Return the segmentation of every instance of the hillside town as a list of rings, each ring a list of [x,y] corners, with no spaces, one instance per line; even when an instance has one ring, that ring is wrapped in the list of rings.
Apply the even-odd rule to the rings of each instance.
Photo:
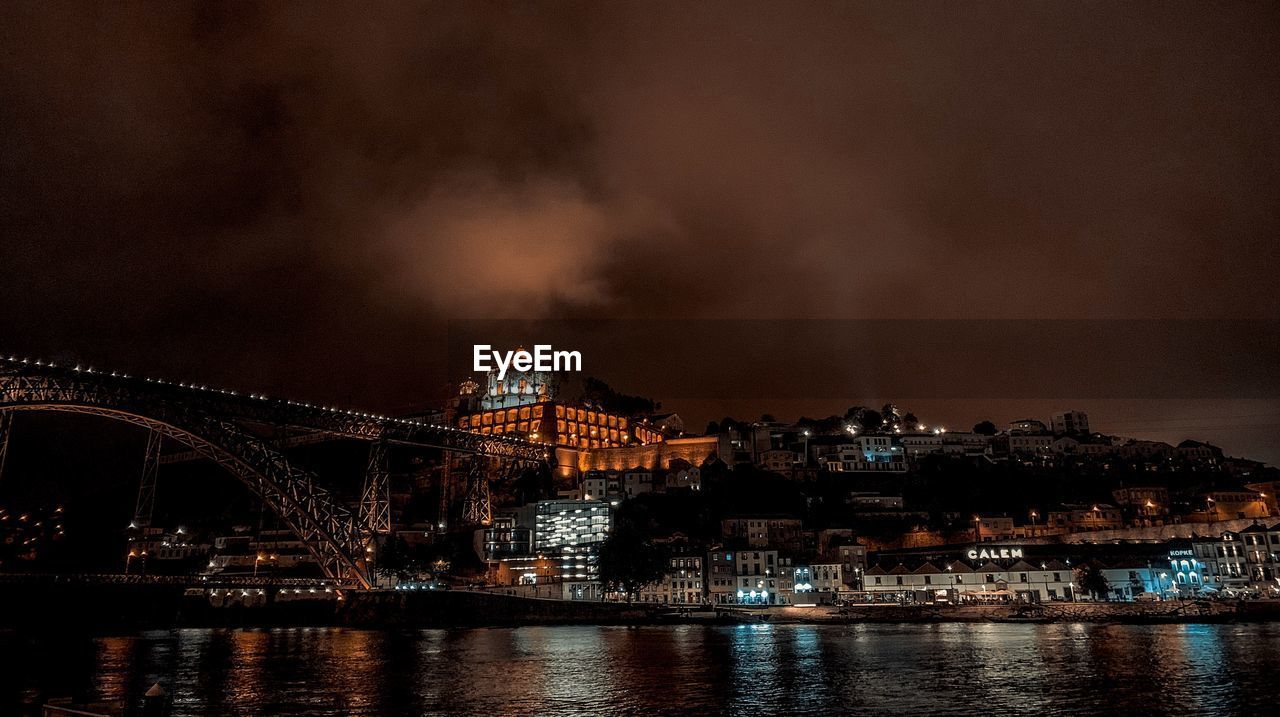
[[[997,423],[985,419],[964,430],[931,424],[894,405],[850,407],[843,415],[783,422],[773,419],[712,421],[700,434],[689,431],[679,416],[594,382],[581,397],[567,401],[557,374],[511,371],[502,377],[491,371],[484,386],[466,380],[453,400],[431,415],[467,431],[540,440],[554,449],[555,460],[537,468],[482,474],[463,458],[415,466],[392,496],[395,529],[374,557],[380,587],[404,590],[462,588],[557,600],[625,600],[675,605],[788,605],[850,603],[1038,603],[1095,600],[1243,599],[1280,596],[1280,520],[1277,470],[1193,439],[1174,444],[1095,432],[1085,411],[1073,410]],[[225,535],[149,527],[131,532],[125,571],[285,577],[315,574],[307,546],[287,529],[244,525]]]

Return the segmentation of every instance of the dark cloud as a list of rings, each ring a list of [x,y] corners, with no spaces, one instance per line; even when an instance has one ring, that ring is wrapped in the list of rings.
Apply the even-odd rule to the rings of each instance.
[[[388,406],[415,400],[443,381],[443,322],[458,316],[943,317],[1278,317],[1270,287],[1277,267],[1280,94],[1272,55],[1280,28],[1270,5],[843,3],[352,3],[11,3],[0,8],[0,334],[7,349],[48,354],[66,350],[102,361],[289,393]]]

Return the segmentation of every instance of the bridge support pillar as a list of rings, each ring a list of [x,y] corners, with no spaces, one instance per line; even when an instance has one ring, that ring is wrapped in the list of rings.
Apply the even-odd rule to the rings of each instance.
[[[2,478],[5,466],[10,436],[12,431],[13,415],[13,411],[0,411],[0,478]]]
[[[153,518],[162,439],[162,435],[156,431],[150,431],[145,451],[143,467],[133,521],[134,526],[139,529],[144,529],[150,526]]]
[[[492,509],[489,482],[483,463],[484,459],[480,456],[473,456],[467,479],[467,489],[462,520],[463,524],[476,525],[489,525],[492,521]]]
[[[383,441],[376,441],[371,446],[362,493],[359,518],[362,525],[371,535],[384,535],[391,533],[391,520],[389,496],[389,476],[387,444]]]

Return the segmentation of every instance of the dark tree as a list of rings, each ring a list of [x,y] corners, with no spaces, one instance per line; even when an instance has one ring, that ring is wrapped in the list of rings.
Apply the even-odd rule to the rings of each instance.
[[[718,435],[721,431],[721,425],[716,421],[712,420],[707,425],[704,431],[704,435]]]
[[[614,516],[613,528],[600,546],[599,562],[600,581],[605,591],[625,594],[629,603],[645,585],[657,583],[667,571],[667,549],[650,539],[653,527],[648,504],[637,501],[626,501]]]
[[[991,436],[995,435],[997,433],[997,429],[994,423],[988,420],[983,420],[973,426],[973,432],[980,435]]]
[[[662,579],[665,573],[667,560],[667,550],[651,541],[640,521],[620,511],[612,531],[600,548],[598,562],[600,579],[605,592],[619,592],[625,594],[628,602],[632,601],[641,589]]]
[[[902,417],[902,424],[909,429],[917,429],[920,423],[919,420],[914,413],[908,412]]]
[[[881,428],[885,422],[880,412],[873,409],[864,409],[856,419],[864,430],[875,430]]]
[[[1100,566],[1095,563],[1088,563],[1076,569],[1076,581],[1082,590],[1091,595],[1096,599],[1108,599],[1111,587]]]
[[[765,413],[761,415],[760,421],[766,423],[772,423],[777,421],[773,414]]]
[[[583,383],[584,390],[582,397],[583,402],[600,406],[602,409],[625,415],[633,415],[650,413],[654,412],[656,405],[653,400],[644,397],[628,395],[617,392],[604,381],[593,377],[587,377]]]

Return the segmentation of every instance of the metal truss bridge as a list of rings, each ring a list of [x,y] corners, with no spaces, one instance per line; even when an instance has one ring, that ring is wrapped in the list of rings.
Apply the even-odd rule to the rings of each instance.
[[[367,589],[372,586],[370,558],[378,535],[391,532],[387,459],[389,447],[398,445],[434,448],[481,458],[492,457],[513,466],[552,461],[553,447],[513,437],[485,435],[408,418],[396,418],[202,386],[27,359],[0,357],[0,471],[4,466],[13,414],[18,411],[53,411],[99,416],[132,424],[151,431],[136,515],[150,521],[161,438],[170,439],[232,472],[308,546],[326,576],[342,586]],[[360,503],[354,510],[317,482],[316,476],[290,463],[282,447],[314,441],[319,437],[368,441],[371,446]],[[488,485],[476,459],[468,483],[468,496],[487,502]],[[467,515],[482,521],[489,507],[468,505]]]

